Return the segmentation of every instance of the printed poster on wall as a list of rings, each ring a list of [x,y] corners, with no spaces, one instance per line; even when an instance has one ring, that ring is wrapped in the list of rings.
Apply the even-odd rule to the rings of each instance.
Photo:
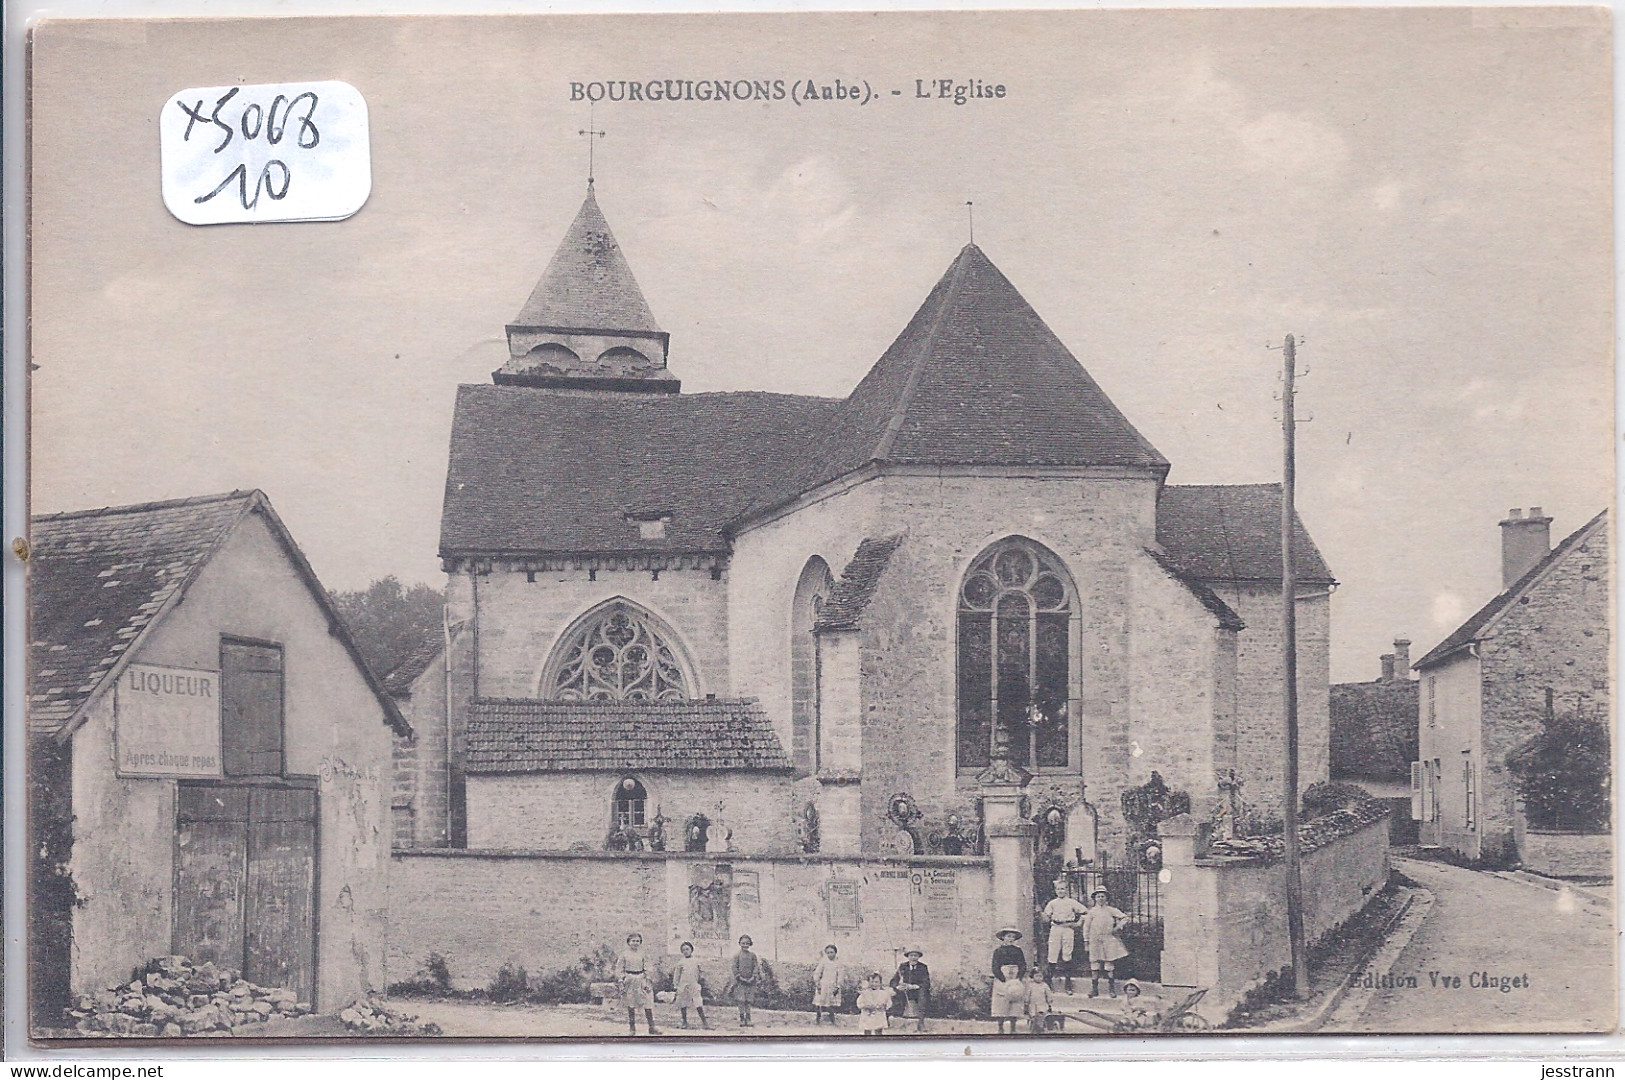
[[[221,776],[221,730],[218,671],[132,664],[121,674],[115,688],[115,741],[118,775],[129,777],[175,778],[211,778]]]

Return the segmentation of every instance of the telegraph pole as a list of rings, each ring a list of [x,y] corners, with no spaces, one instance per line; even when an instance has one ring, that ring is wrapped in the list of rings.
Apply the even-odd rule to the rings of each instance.
[[[1285,726],[1285,747],[1283,805],[1288,928],[1292,966],[1294,996],[1301,999],[1309,989],[1304,924],[1298,826],[1299,742],[1295,609],[1296,581],[1294,558],[1295,489],[1295,338],[1290,334],[1285,337],[1282,402],[1283,442],[1283,471],[1281,513],[1283,683]]]

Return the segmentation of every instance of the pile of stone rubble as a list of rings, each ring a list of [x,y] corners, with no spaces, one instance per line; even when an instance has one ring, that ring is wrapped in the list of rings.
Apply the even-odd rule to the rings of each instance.
[[[435,1023],[420,1023],[417,1017],[388,1007],[375,998],[357,1000],[338,1014],[348,1033],[360,1035],[395,1036],[437,1036],[442,1034],[442,1029]]]
[[[149,961],[129,983],[111,983],[94,994],[80,995],[67,1014],[80,1034],[92,1036],[176,1037],[230,1035],[236,1029],[280,1018],[292,1018],[310,1013],[312,1008],[290,989],[261,987],[241,979],[238,971],[208,962],[196,966],[183,956],[164,956]]]

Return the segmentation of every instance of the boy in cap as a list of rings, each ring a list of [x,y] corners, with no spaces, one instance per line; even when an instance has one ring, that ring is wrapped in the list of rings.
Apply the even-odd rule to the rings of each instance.
[[[903,1017],[917,1019],[916,1031],[922,1031],[931,991],[930,973],[926,965],[921,962],[923,951],[917,946],[910,946],[904,951],[905,962],[900,964],[889,985],[902,995]]]

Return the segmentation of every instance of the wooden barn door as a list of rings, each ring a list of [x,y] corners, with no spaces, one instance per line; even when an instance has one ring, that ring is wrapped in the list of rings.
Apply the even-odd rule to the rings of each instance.
[[[244,978],[259,985],[289,987],[297,992],[301,1001],[310,1001],[314,990],[315,872],[315,791],[307,789],[262,788],[253,790],[248,835],[248,887],[247,891]]]
[[[247,785],[182,785],[178,787],[175,892],[174,951],[199,963],[207,961],[241,970],[245,979],[259,985],[288,987],[308,1002],[315,989],[315,921],[316,799],[314,789]]]
[[[249,790],[244,787],[178,785],[175,884],[174,951],[198,963],[209,962],[233,968],[241,967],[244,946]]]

